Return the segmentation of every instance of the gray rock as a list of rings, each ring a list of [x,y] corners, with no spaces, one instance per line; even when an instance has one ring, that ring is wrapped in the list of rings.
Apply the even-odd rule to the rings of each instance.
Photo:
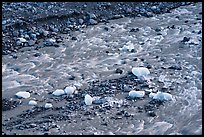
[[[56,40],[57,39],[51,38],[47,40],[44,42],[45,45],[50,46],[55,44]]]
[[[53,26],[50,26],[50,30],[54,32],[58,32],[59,30]]]
[[[89,22],[90,25],[96,25],[98,22],[96,20],[92,19],[90,19]]]
[[[127,85],[124,85],[124,92],[129,92],[131,89],[131,87]]]
[[[34,39],[36,39],[36,34],[31,34],[30,37]]]
[[[49,31],[43,31],[43,35],[46,36],[49,34]]]
[[[84,21],[82,20],[84,19],[80,19],[78,20],[79,24],[81,24],[82,25]]]
[[[30,46],[34,45],[36,41],[34,40],[30,40],[28,43],[29,47]]]
[[[89,18],[92,19],[96,19],[96,15],[94,14],[89,14]]]
[[[13,34],[13,36],[17,37],[19,34],[19,32],[18,31],[14,31]]]
[[[25,39],[30,39],[29,35],[25,34],[24,38],[25,36]]]
[[[18,45],[18,46],[22,44],[22,42],[18,41],[17,40],[16,45]]]

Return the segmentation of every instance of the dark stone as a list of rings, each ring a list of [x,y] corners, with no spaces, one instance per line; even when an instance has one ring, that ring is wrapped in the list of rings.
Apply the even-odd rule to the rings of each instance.
[[[142,58],[139,60],[144,61],[144,59]]]
[[[172,25],[171,28],[174,29],[175,29],[175,25]]]
[[[100,124],[106,126],[108,125],[107,122],[103,122],[103,123]]]
[[[83,114],[86,115],[90,115],[93,114],[89,111],[87,111]]]
[[[166,69],[163,65],[161,68],[162,69]]]
[[[157,32],[161,31],[161,29],[157,28],[154,30]]]
[[[139,110],[143,110],[143,107],[141,106],[138,107]]]
[[[182,41],[180,41],[184,43],[189,41],[190,39],[191,38],[184,37]]]
[[[13,55],[11,56],[15,59],[17,59],[17,55]]]
[[[77,38],[76,37],[72,37],[71,40],[77,40]]]
[[[116,115],[123,115],[125,111],[124,110],[120,110],[122,111],[116,113]]]
[[[67,79],[72,80],[73,80],[77,77],[74,76],[71,76]]]
[[[169,67],[168,68],[168,69],[181,70],[182,70],[182,67],[178,65],[173,65]]]
[[[115,72],[115,73],[119,73],[122,74],[123,72],[121,69],[117,68]]]
[[[32,56],[37,57],[41,56],[41,53],[36,53]]]
[[[138,59],[139,58],[134,58],[133,61],[137,61]]]
[[[129,112],[125,111],[124,113],[124,117],[130,117],[131,115]]]
[[[99,111],[100,112],[104,112],[107,111],[103,108],[99,108],[98,112]]]
[[[110,29],[107,27],[105,27],[104,30],[108,31]]]
[[[188,20],[186,20],[185,23],[188,23]]]
[[[148,114],[149,116],[154,117],[156,116],[156,113],[153,111],[149,111]]]
[[[151,69],[152,67],[149,63],[146,67],[146,68]]]
[[[132,32],[138,32],[139,30],[139,28],[133,28],[129,31]]]

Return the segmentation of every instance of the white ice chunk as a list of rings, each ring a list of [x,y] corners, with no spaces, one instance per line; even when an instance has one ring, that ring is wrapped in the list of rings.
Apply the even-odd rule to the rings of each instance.
[[[56,40],[51,38],[47,40],[50,42],[53,43],[57,42],[56,41]]]
[[[45,106],[45,108],[52,108],[54,106],[50,103],[46,103]]]
[[[133,90],[129,92],[129,95],[131,98],[142,97],[145,95],[145,91],[137,91]]]
[[[60,89],[56,89],[58,90],[55,90],[52,94],[56,96],[60,96],[64,94],[65,94],[64,90]]]
[[[29,98],[30,97],[30,93],[28,92],[21,91],[15,94],[15,95],[20,98]]]
[[[150,74],[150,72],[147,68],[143,67],[135,67],[133,68],[132,69],[132,73],[136,76],[138,77],[145,76],[149,74]]]
[[[156,92],[158,93],[150,93],[149,96],[150,97],[157,100],[166,101],[164,100],[168,101],[169,100],[173,100],[172,95],[168,93],[160,92]]]
[[[65,93],[69,95],[73,94],[76,89],[76,87],[74,86],[68,86],[70,87],[66,87],[64,90]]]
[[[85,97],[85,104],[87,105],[91,105],[93,100],[93,99],[90,95],[86,94]]]
[[[30,100],[28,104],[31,105],[37,105],[37,102],[33,100]]]
[[[26,42],[27,42],[27,40],[23,38],[18,38],[19,41],[23,43]]]

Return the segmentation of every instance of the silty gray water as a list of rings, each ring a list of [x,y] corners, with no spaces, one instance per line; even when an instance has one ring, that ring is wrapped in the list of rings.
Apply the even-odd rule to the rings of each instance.
[[[162,87],[173,88],[170,92],[173,96],[174,100],[165,104],[165,106],[160,110],[158,118],[145,118],[134,125],[113,131],[114,134],[202,134],[202,96],[201,92],[202,78],[201,56],[202,38],[202,14],[198,14],[202,11],[202,3],[197,3],[194,5],[184,6],[176,9],[171,12],[149,18],[142,17],[128,18],[124,18],[113,20],[106,24],[100,24],[93,26],[89,26],[81,31],[77,31],[72,33],[78,40],[71,40],[71,36],[64,34],[59,34],[63,37],[63,41],[59,47],[45,47],[38,50],[29,50],[33,47],[23,48],[24,52],[15,53],[19,58],[15,59],[8,55],[2,56],[2,66],[3,70],[2,75],[2,89],[3,97],[11,97],[19,91],[23,91],[32,90],[38,94],[37,99],[45,101],[48,93],[74,84],[85,88],[89,81],[110,79],[114,78],[118,78],[124,75],[133,67],[151,65],[152,67],[150,77],[153,80],[149,83],[153,86],[153,91],[160,90]],[[182,70],[176,70],[166,69],[174,64],[182,67]],[[134,51],[119,50],[125,45],[134,47]],[[114,73],[116,68],[121,68],[124,72],[122,75]],[[9,115],[10,112],[3,112],[3,118]],[[140,30],[131,32],[131,28],[137,28]],[[186,37],[191,39],[185,42],[181,42]],[[68,79],[72,76],[76,77],[73,81]],[[103,135],[102,129],[96,133]],[[137,57],[138,61],[132,61]],[[159,83],[158,80],[162,81],[164,84]],[[33,56],[37,53],[40,56]],[[26,110],[22,106],[21,110]]]

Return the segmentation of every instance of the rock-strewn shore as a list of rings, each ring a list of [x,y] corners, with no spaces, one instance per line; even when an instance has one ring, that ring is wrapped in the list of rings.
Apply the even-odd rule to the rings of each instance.
[[[18,49],[27,46],[33,46],[36,42],[37,39],[48,35],[48,31],[55,33],[61,32],[65,33],[69,33],[70,30],[77,30],[79,25],[94,25],[100,22],[106,22],[110,19],[115,19],[127,16],[133,17],[138,16],[152,17],[155,14],[160,14],[168,12],[172,9],[176,8],[180,6],[191,4],[193,2],[110,2],[112,3],[106,2],[14,2],[16,3],[8,2],[3,2],[2,7],[2,45],[3,49],[2,53],[3,55],[18,51]],[[26,40],[27,40],[27,44],[21,44]]]

